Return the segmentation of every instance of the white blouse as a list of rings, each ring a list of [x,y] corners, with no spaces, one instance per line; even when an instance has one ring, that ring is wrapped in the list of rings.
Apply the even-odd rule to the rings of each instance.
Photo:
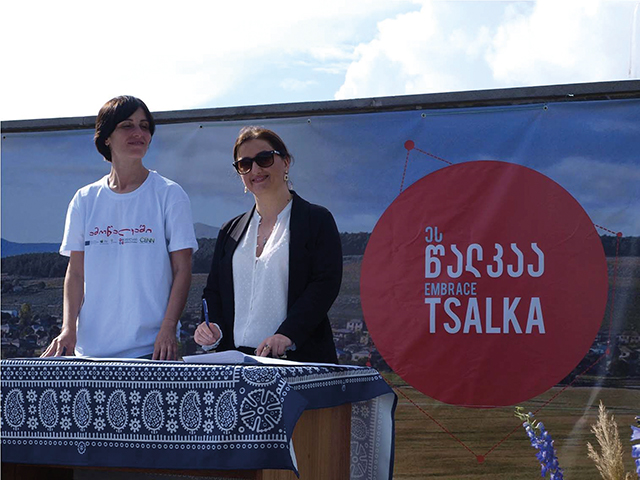
[[[289,267],[290,218],[292,202],[289,203],[279,215],[260,257],[256,257],[257,238],[260,216],[256,209],[245,234],[233,255],[233,276],[235,312],[234,321],[234,330],[235,346],[256,347],[267,337],[274,334],[285,319],[287,314]]]

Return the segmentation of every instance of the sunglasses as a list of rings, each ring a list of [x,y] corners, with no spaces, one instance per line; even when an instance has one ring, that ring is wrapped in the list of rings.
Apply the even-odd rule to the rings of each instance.
[[[244,157],[232,163],[238,173],[242,175],[248,174],[251,170],[254,162],[261,168],[267,168],[273,165],[274,161],[274,155],[281,155],[280,151],[274,150],[269,151],[263,151],[259,153],[254,157]]]

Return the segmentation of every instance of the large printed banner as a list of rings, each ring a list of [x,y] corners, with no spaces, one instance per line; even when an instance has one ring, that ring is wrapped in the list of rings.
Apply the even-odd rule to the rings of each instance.
[[[621,307],[635,305],[633,283],[616,290],[617,311],[606,312],[608,277],[601,235],[640,236],[640,99],[608,101],[588,101],[496,107],[374,113],[234,121],[159,125],[144,164],[180,184],[190,196],[195,223],[212,239],[223,222],[250,208],[253,202],[232,168],[232,147],[240,127],[254,122],[271,128],[282,137],[296,159],[290,173],[296,192],[309,201],[326,206],[335,216],[340,232],[373,233],[365,255],[346,258],[343,290],[330,314],[335,330],[363,317],[378,350],[397,374],[429,396],[454,405],[489,406],[513,404],[542,393],[569,373],[588,351],[604,319],[619,331],[640,331],[640,314]],[[91,130],[2,133],[2,222],[3,258],[10,246],[39,243],[60,244],[67,205],[76,190],[108,173],[109,166],[94,149]],[[19,310],[20,304],[4,304],[17,297],[3,296],[3,310]],[[640,275],[637,262],[628,264],[630,279]],[[362,286],[363,315],[357,286]]]
[[[424,393],[446,403],[468,406],[497,406],[517,404],[545,392],[572,371],[591,346],[602,321],[607,295],[607,266],[601,241],[592,222],[577,201],[558,184],[528,167],[496,161],[478,161],[449,166],[424,177],[399,196],[381,217],[366,248],[361,277],[361,295],[365,317],[378,349],[396,373]],[[522,375],[524,366],[530,373]]]

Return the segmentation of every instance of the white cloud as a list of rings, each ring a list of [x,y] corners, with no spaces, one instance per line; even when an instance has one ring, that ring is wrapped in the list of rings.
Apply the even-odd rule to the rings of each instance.
[[[152,110],[183,109],[219,105],[231,93],[242,99],[242,90],[255,91],[269,79],[271,85],[279,86],[283,69],[288,77],[308,81],[306,70],[323,69],[334,73],[344,71],[355,46],[362,38],[363,32],[374,32],[377,21],[413,5],[409,0],[394,2],[375,0],[349,2],[329,0],[321,5],[291,0],[220,2],[186,0],[182,2],[114,0],[107,2],[61,0],[52,2],[10,2],[3,6],[0,33],[3,50],[4,77],[0,97],[2,119],[11,119],[93,115],[106,100],[118,94],[127,93],[142,97]],[[266,89],[265,103],[274,103],[278,93]],[[307,59],[311,66],[295,66],[300,59]],[[286,69],[300,69],[300,76]]]
[[[380,22],[375,38],[359,45],[355,51],[357,58],[348,68],[344,83],[334,97],[338,99],[359,97],[497,88],[516,86],[588,82],[628,78],[631,32],[635,1],[575,0],[539,0],[535,2],[441,2],[433,0],[423,0],[420,10]]]
[[[555,180],[572,193],[583,203],[603,204],[625,202],[629,199],[635,199],[640,203],[640,165],[616,163],[581,157],[571,157],[563,159],[558,163],[549,168],[542,170],[542,172]]]
[[[203,4],[198,16],[188,9],[162,8],[159,3],[113,1],[108,3],[86,2],[39,2],[36,11],[29,2],[12,2],[3,8],[2,44],[15,46],[4,50],[3,62],[11,73],[4,81],[2,92],[3,118],[20,118],[94,114],[105,101],[116,95],[126,93],[140,96],[156,110],[174,108],[178,102],[184,108],[223,93],[234,80],[235,72],[226,65],[213,47],[232,33],[232,27],[216,21],[211,8]],[[16,92],[26,100],[17,105],[15,101]]]
[[[496,80],[503,84],[515,85],[524,84],[572,83],[626,78],[631,17],[621,14],[615,4],[596,0],[560,2],[552,0],[539,0],[529,12],[516,12],[514,8],[508,8],[506,21],[495,32],[491,47],[487,50],[486,57]]]
[[[282,88],[286,90],[297,91],[304,91],[317,84],[317,82],[312,80],[302,81],[297,79],[289,78],[288,79],[284,79],[281,83]]]
[[[352,46],[345,44],[341,45],[328,45],[314,46],[309,48],[309,52],[313,58],[319,61],[337,61],[335,60],[349,61],[353,60],[353,50]]]
[[[615,163],[591,158],[577,157],[568,157],[541,172],[557,182],[576,198],[590,216],[593,222],[615,231],[621,231],[627,235],[638,235],[640,231],[640,217],[637,213],[640,209],[640,165],[633,164]]]
[[[142,97],[154,111],[241,104],[349,98],[492,88],[520,85],[581,82],[625,78],[629,69],[631,22],[636,1],[579,0],[541,0],[537,2],[402,0],[327,0],[321,4],[289,0],[226,2],[187,0],[181,2],[112,0],[106,3],[81,0],[62,0],[55,2],[5,2],[0,20],[0,41],[3,46],[3,75],[0,102],[2,119],[11,119],[93,115],[107,99],[124,92]]]

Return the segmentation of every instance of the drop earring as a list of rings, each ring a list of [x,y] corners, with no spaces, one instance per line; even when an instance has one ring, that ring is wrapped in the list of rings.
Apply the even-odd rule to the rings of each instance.
[[[245,195],[248,191],[248,190],[246,186],[245,184],[244,189],[244,190]]]
[[[284,181],[287,182],[289,181],[289,177],[288,172],[285,172],[284,177]]]

